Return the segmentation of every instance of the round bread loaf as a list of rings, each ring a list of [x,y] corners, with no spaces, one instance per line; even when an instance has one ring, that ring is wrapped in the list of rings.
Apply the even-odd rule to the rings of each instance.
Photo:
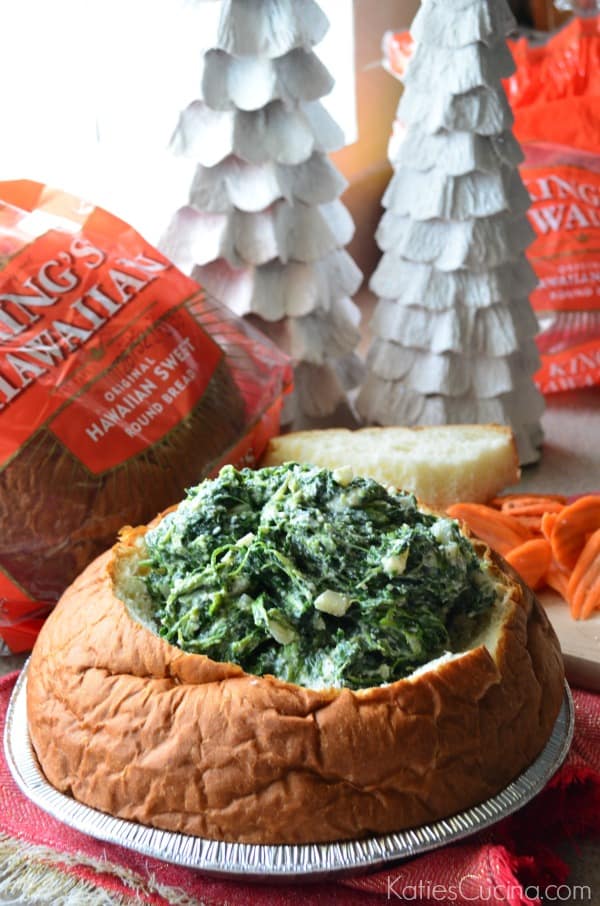
[[[51,785],[93,808],[143,824],[219,840],[271,844],[333,841],[401,830],[448,816],[491,797],[524,770],[541,751],[552,731],[563,697],[563,667],[558,641],[539,603],[505,563],[477,540],[472,542],[498,587],[498,598],[486,627],[462,652],[438,658],[400,680],[370,688],[306,688],[274,677],[248,674],[240,666],[182,651],[152,631],[130,607],[145,549],[145,527],[125,530],[118,544],[90,565],[68,589],[42,629],[30,661],[27,688],[30,735],[42,769]]]

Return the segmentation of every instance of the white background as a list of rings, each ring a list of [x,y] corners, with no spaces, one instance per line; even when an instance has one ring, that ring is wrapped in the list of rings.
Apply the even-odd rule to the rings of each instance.
[[[3,37],[0,58],[0,120],[1,124],[0,179],[29,178],[47,182],[100,204],[126,219],[156,243],[171,213],[184,203],[194,164],[175,159],[167,148],[181,110],[198,96],[203,27],[202,17],[218,11],[218,4],[181,0],[0,0],[0,33]],[[348,142],[355,140],[353,17],[353,0],[321,0],[320,5],[330,18],[331,28],[323,43],[315,50],[336,78],[336,89],[324,102],[345,131]]]

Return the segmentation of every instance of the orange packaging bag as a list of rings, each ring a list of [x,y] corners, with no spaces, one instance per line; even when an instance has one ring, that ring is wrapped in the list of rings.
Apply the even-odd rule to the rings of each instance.
[[[278,431],[282,398],[292,379],[289,361],[272,343],[214,301],[122,220],[79,199],[33,182],[0,183],[0,581],[0,652],[29,650],[50,607],[84,566],[114,542],[122,525],[143,523],[182,497],[184,490],[226,463],[255,465],[270,437]]]
[[[545,394],[600,384],[600,31],[598,18],[576,18],[542,45],[532,46],[524,37],[510,45],[518,69],[505,85],[515,117],[514,131],[523,148],[525,161],[519,170],[533,202],[528,216],[537,235],[527,254],[540,282],[530,298],[542,329],[537,339],[543,365],[534,378]]]

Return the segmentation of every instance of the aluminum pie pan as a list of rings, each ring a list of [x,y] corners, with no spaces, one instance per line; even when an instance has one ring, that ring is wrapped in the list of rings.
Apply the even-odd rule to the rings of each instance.
[[[574,705],[566,682],[562,705],[549,740],[537,759],[501,792],[482,803],[447,818],[409,830],[369,838],[320,844],[274,845],[227,843],[154,828],[111,816],[82,804],[54,789],[43,775],[31,744],[27,722],[26,699],[27,664],[16,682],[7,712],[4,740],[6,758],[13,777],[23,793],[39,807],[69,827],[100,840],[118,845],[173,864],[199,870],[214,876],[249,881],[299,881],[320,880],[372,871],[463,839],[490,826],[521,808],[541,791],[566,758],[574,733]]]

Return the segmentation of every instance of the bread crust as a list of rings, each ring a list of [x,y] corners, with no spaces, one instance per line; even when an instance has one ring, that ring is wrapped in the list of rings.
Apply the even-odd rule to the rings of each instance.
[[[91,564],[70,587],[46,622],[35,646],[28,671],[27,698],[30,735],[41,766],[51,785],[93,808],[147,825],[220,840],[254,843],[305,843],[347,839],[401,830],[445,817],[489,798],[517,776],[540,752],[551,733],[563,696],[563,662],[555,633],[534,595],[498,556],[491,555],[506,584],[509,596],[494,656],[483,645],[412,678],[366,690],[310,690],[269,677],[248,676],[241,668],[177,649],[134,620],[113,591],[114,564],[124,549],[119,544]],[[123,538],[121,545],[135,544],[136,529]]]

